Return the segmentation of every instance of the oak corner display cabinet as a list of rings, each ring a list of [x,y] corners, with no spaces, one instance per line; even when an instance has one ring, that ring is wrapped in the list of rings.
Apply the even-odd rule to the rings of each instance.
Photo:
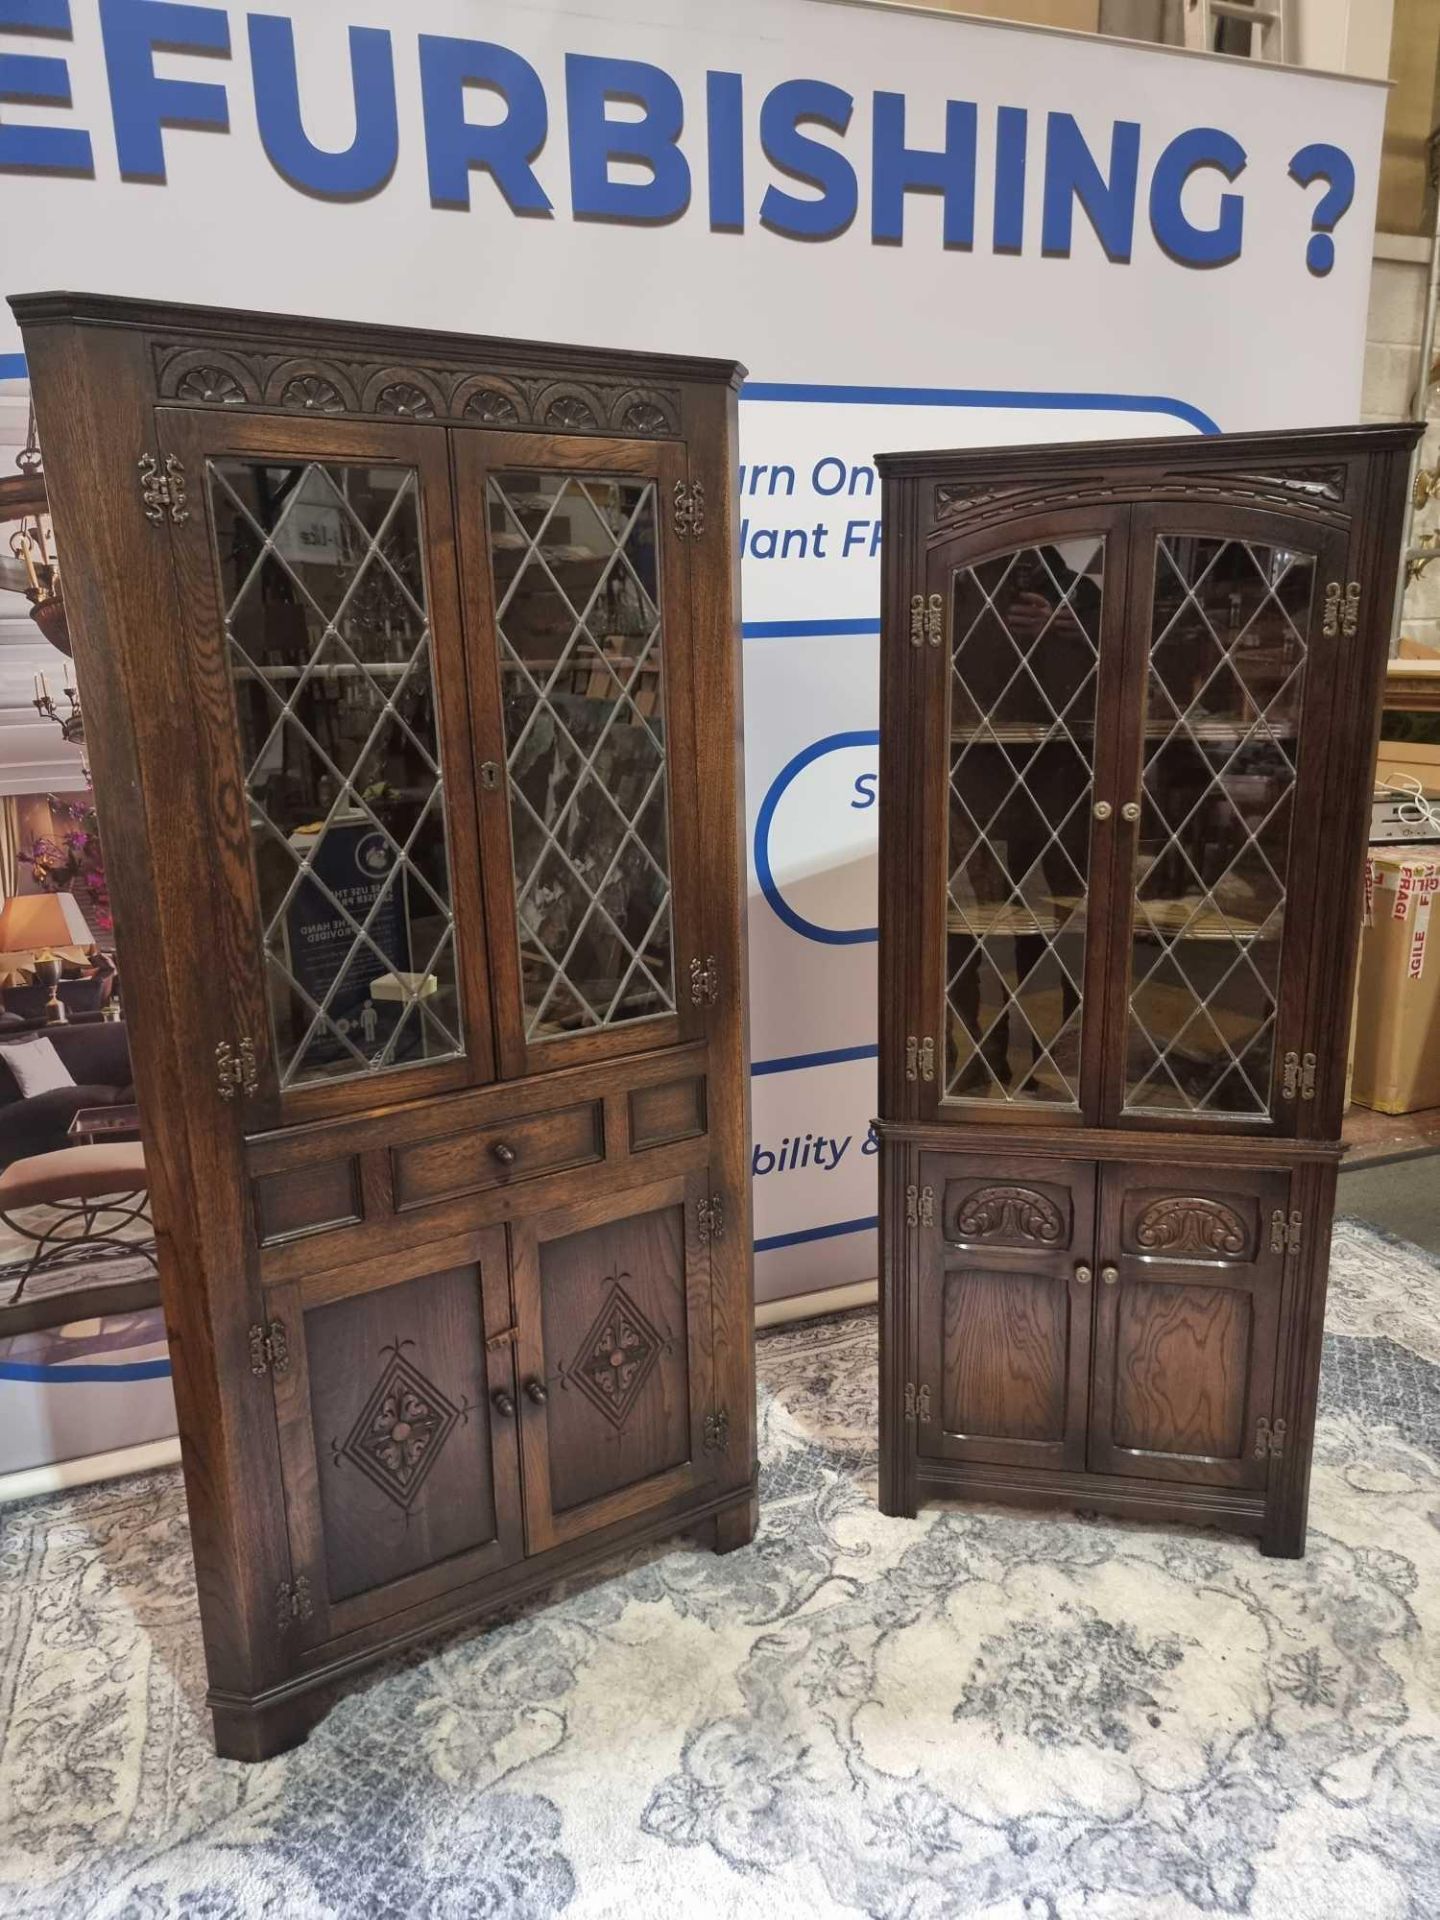
[[[1373,756],[1414,426],[885,456],[881,772],[882,1506],[900,1515],[937,1496],[1083,1507],[1129,1517],[1202,1520],[1258,1536],[1267,1554],[1302,1554]]]
[[[734,495],[737,369],[730,363],[486,340],[57,294],[16,299],[42,440],[121,939],[217,1742],[222,1754],[257,1759],[301,1738],[340,1680],[396,1647],[514,1600],[633,1541],[688,1529],[724,1552],[753,1532],[755,1457]]]

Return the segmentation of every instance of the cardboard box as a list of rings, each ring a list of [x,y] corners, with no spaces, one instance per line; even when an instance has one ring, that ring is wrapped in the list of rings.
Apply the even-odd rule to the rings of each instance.
[[[1353,1054],[1353,1098],[1357,1103],[1391,1115],[1440,1106],[1440,915],[1432,913],[1440,887],[1440,847],[1372,846],[1367,860],[1365,925],[1362,942]]]

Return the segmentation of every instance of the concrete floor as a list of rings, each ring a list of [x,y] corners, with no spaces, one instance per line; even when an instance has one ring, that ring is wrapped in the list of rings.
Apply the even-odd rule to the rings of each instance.
[[[1342,1163],[1337,1200],[1337,1212],[1376,1226],[1440,1255],[1440,1154],[1431,1153],[1345,1171]]]

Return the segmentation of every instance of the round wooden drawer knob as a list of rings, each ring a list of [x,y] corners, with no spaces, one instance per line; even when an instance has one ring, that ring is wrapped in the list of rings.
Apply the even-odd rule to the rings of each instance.
[[[497,1142],[492,1143],[490,1150],[493,1157],[501,1166],[509,1167],[515,1164],[517,1156],[515,1150],[505,1142]]]

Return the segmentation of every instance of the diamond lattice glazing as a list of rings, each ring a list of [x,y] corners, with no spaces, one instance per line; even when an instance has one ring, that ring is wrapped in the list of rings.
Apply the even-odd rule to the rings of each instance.
[[[448,856],[416,474],[406,467],[210,462],[209,481],[260,901],[275,1052],[281,1088],[462,1053]]]
[[[487,488],[506,732],[513,849],[527,1039],[535,1041],[665,1014],[675,1009],[655,483],[528,471],[492,475]]]
[[[1269,1111],[1300,711],[1315,568],[1314,556],[1245,540],[1169,535],[1158,540],[1146,708],[1142,793],[1131,944],[1126,1103],[1133,1110],[1261,1115]]]

